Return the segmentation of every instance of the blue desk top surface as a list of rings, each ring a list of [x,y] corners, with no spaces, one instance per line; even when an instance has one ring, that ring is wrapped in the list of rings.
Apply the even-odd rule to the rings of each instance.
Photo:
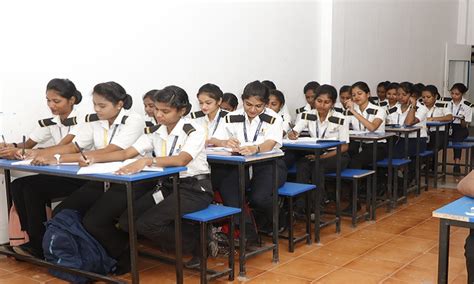
[[[207,154],[207,158],[209,162],[216,161],[222,161],[237,162],[242,163],[261,160],[272,158],[282,157],[284,154],[283,152],[279,151],[280,152],[262,153],[247,156],[237,155],[225,155],[211,154]]]
[[[442,126],[450,124],[452,122],[448,122],[432,121],[427,121],[426,124],[428,127],[433,126]]]
[[[474,222],[474,198],[465,196],[448,204],[434,211],[433,212],[433,217],[441,218],[445,219],[462,221],[472,223]]]
[[[292,143],[283,143],[283,147],[290,149],[326,149],[338,146],[339,145],[345,144],[345,142],[343,141],[320,141],[318,142],[314,141],[316,142]]]
[[[0,159],[0,168],[22,171],[26,171],[38,173],[51,174],[59,174],[76,175],[80,167],[77,165],[57,165],[43,166],[21,165],[11,165],[15,161]],[[181,172],[186,171],[187,167],[169,167],[161,171],[154,171],[142,172],[131,175],[117,175],[112,173],[108,174],[104,174],[82,175],[85,176],[90,176],[95,178],[102,179],[108,181],[126,181],[130,182],[142,180],[150,178],[155,178],[169,175]]]

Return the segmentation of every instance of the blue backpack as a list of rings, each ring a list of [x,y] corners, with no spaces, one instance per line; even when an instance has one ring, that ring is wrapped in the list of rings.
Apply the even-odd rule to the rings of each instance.
[[[114,270],[115,270],[116,261],[112,258],[108,256],[104,249],[84,228],[81,221],[82,217],[79,212],[70,209],[66,209],[61,211],[46,223],[46,231],[42,241],[43,250],[46,261],[66,267],[78,269],[105,275]],[[49,269],[49,272],[56,277],[74,283],[87,283],[89,280],[85,277],[68,273],[53,269]]]

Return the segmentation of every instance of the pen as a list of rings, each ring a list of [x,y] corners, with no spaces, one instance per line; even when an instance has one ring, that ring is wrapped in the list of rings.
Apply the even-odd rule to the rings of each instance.
[[[74,142],[75,145],[78,149],[84,160],[87,161],[87,159],[83,152],[81,148],[78,144],[77,142]]]
[[[7,145],[4,135],[2,133],[2,138],[5,148]]]
[[[22,155],[24,158],[25,154],[25,149],[26,139],[25,135],[23,135],[22,140]]]

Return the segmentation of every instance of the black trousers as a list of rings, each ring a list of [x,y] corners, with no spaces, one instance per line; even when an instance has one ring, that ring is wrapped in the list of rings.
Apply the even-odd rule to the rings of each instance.
[[[460,126],[462,125],[460,124],[453,124],[451,125],[452,131],[452,135],[451,133],[450,137],[453,142],[461,142],[468,137],[469,133],[469,132],[468,128]],[[454,159],[459,159],[461,158],[462,150],[460,149],[455,149],[453,150],[454,154]]]
[[[405,157],[405,138],[400,137],[396,143],[394,149],[393,157],[395,158],[399,158],[400,159]],[[408,138],[408,157],[412,157],[416,156],[417,138]],[[427,138],[420,138],[419,144],[420,146],[419,151],[420,153],[425,151],[427,147]]]
[[[373,143],[363,143],[359,141],[351,141],[349,145],[349,151],[350,159],[349,168],[354,169],[361,169],[365,168],[369,169],[371,164],[373,163]],[[387,147],[386,143],[377,143],[377,154],[376,161],[381,160],[387,157]],[[359,152],[359,150],[361,147],[363,151]]]
[[[474,282],[474,229],[471,229],[469,235],[466,239],[465,248],[466,266],[468,275],[468,282],[469,284],[473,284]]]
[[[30,240],[30,245],[37,250],[42,251],[42,241],[45,231],[44,223],[47,219],[45,207],[50,204],[52,199],[66,197],[81,187],[81,186],[88,181],[84,180],[46,175],[35,175],[18,178],[14,180],[11,185],[12,199],[16,207],[19,216],[22,229],[28,233]]]
[[[336,172],[337,168],[337,157],[335,156],[325,159],[319,159],[319,170],[316,177],[317,179],[316,181],[312,181],[312,175],[314,171],[314,161],[312,161],[303,156],[296,163],[297,172],[296,175],[296,181],[299,183],[310,183],[317,184],[324,180],[324,175],[332,172]],[[345,169],[348,165],[350,161],[349,154],[346,152],[341,154],[341,170]],[[305,154],[312,154],[312,152],[309,152]]]
[[[136,226],[138,234],[144,236],[152,241],[161,249],[167,251],[175,251],[175,215],[176,209],[175,204],[176,200],[176,196],[173,192],[172,183],[168,182],[164,182],[160,189],[165,199],[156,205],[153,196],[154,191],[149,191],[134,203],[134,215],[136,218]],[[210,179],[198,180],[194,178],[181,178],[179,184],[180,191],[181,211],[183,215],[189,213],[205,209],[212,202],[213,198]],[[199,247],[199,227],[197,224],[183,221],[182,226],[182,244],[184,253],[193,253],[197,255]],[[128,231],[128,215],[126,210],[120,218],[119,222],[120,226],[124,231]]]
[[[268,222],[272,222],[273,210],[272,212],[273,205],[272,201],[273,191],[272,168],[272,161],[257,163],[252,165],[253,171],[253,175],[251,181],[250,179],[248,167],[246,167],[245,174],[245,187],[250,189],[247,193],[247,197],[251,208],[254,210],[254,214],[259,216],[256,219]],[[212,182],[214,187],[220,191],[224,204],[233,207],[239,207],[239,181],[238,168],[234,165],[219,165],[211,166],[212,176]],[[283,159],[277,159],[277,186],[280,187],[286,182],[287,174],[287,169]],[[252,220],[247,212],[245,219],[247,224],[251,224]],[[257,224],[263,226],[267,224]],[[236,223],[240,222],[238,219]]]
[[[435,146],[436,138],[436,131],[434,130],[429,132],[428,131],[429,137],[429,141],[427,145],[427,149],[430,150],[432,150],[436,153],[442,149],[443,147],[444,136],[446,132],[447,131],[439,131],[438,137],[439,137],[438,147],[436,150],[436,151],[434,150]]]

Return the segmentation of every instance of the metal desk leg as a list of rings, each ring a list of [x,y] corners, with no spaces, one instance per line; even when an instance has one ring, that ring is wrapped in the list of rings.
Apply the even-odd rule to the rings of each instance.
[[[372,189],[374,193],[370,200],[371,200],[372,205],[366,207],[369,207],[371,211],[367,212],[372,219],[374,220],[375,213],[374,212],[376,209],[377,189],[377,140],[373,141],[373,150],[372,148],[373,154],[372,152],[373,157],[372,161],[374,173],[372,188]],[[365,194],[369,194],[369,190],[367,187],[367,193]]]
[[[449,254],[450,226],[447,220],[443,219],[440,219],[439,242],[439,247],[438,270],[438,283],[445,284],[448,280],[448,260]]]
[[[390,203],[394,194],[393,189],[394,191],[393,182],[393,162],[392,164],[393,158],[393,150],[394,138],[392,135],[390,138],[389,136],[388,161],[388,169],[387,167],[388,173],[388,182],[387,180],[388,185],[387,192],[386,196],[389,201],[387,207],[389,212],[393,207],[395,205]],[[376,219],[375,212],[374,210],[374,214],[373,219],[374,221]],[[395,175],[396,179],[397,175]]]
[[[10,209],[12,206],[11,186],[11,179],[10,170],[6,169],[4,169],[5,183],[6,192],[7,208],[7,213],[9,217]]]
[[[447,181],[446,180],[446,172],[447,154],[447,148],[448,142],[449,130],[450,124],[447,124],[445,127],[445,131],[443,145],[443,151],[442,162],[442,166],[443,182]]]
[[[312,173],[312,180],[313,182],[316,186],[314,202],[314,209],[315,221],[314,219],[315,225],[315,242],[319,243],[320,239],[320,228],[321,210],[321,206],[320,206],[323,187],[321,181],[319,181],[318,176],[319,169],[320,149],[315,149],[314,153],[315,155],[314,165],[314,169]]]
[[[419,195],[421,191],[420,171],[420,129],[417,130],[417,135],[416,154],[416,162],[415,166],[416,170],[416,184],[417,188],[416,191],[416,195]],[[408,196],[406,196],[406,198],[405,202],[407,202],[408,198]]]
[[[278,238],[279,232],[278,234],[279,224],[279,217],[278,194],[278,176],[277,163],[277,159],[274,159],[272,162],[273,188],[273,203],[272,201],[273,207],[273,235],[272,237],[274,246],[273,251],[273,263],[278,263],[279,261]],[[291,223],[290,226],[292,225]]]
[[[406,131],[404,136],[405,140],[405,159],[408,159],[409,157],[409,153],[408,155],[409,149],[409,133],[407,132]]]
[[[131,265],[132,283],[139,283],[139,279],[138,266],[137,262],[138,260],[137,235],[135,225],[133,205],[133,190],[131,182],[126,183],[127,200],[127,204],[129,231],[129,235],[130,255]]]
[[[246,228],[245,219],[245,168],[244,164],[238,164],[239,187],[239,191],[240,197],[239,204],[241,208],[239,230],[240,228],[239,245],[239,270],[240,268],[239,277],[246,277],[245,257],[246,257],[245,253],[246,249],[246,239],[245,237],[246,233],[245,226]]]
[[[434,157],[433,156],[434,162],[434,178],[433,187],[436,188],[437,188],[438,178],[438,156],[439,138],[439,125],[437,125],[436,128],[435,138],[435,142]],[[428,166],[427,164],[426,166]],[[428,187],[428,184],[427,185]]]
[[[182,233],[181,224],[182,220],[180,195],[180,191],[178,186],[179,174],[174,174],[172,180],[173,178],[173,192],[176,196],[176,200],[175,207],[176,205],[175,224],[175,239],[176,261],[176,279],[177,283],[183,283],[183,264],[182,241]]]
[[[341,181],[341,145],[338,145],[336,154],[337,158],[336,169],[336,233],[340,233],[341,228],[341,216],[340,201]],[[324,177],[324,172],[323,175]]]

